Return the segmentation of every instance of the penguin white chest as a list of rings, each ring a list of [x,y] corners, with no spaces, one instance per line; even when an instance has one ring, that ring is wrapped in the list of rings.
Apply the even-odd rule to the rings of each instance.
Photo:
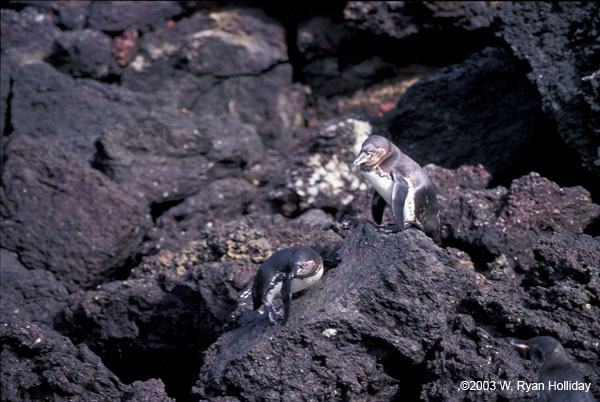
[[[291,289],[292,293],[296,293],[307,288],[311,286],[321,278],[323,274],[324,269],[322,263],[319,268],[314,275],[302,278],[296,277],[291,280]]]
[[[373,170],[375,171],[362,172],[364,178],[373,185],[375,189],[390,206],[392,205],[393,181],[391,175],[385,173],[380,170]],[[415,207],[415,188],[410,180],[406,179],[408,186],[408,190],[404,204],[403,214],[404,222],[416,222]]]
[[[403,212],[404,222],[416,222],[415,205],[415,188],[412,184],[410,180],[406,180],[408,184],[408,192],[405,200]]]
[[[272,304],[274,298],[279,297],[281,296],[282,282],[278,281],[268,292],[266,296],[266,300],[269,305]]]
[[[372,184],[375,189],[389,205],[391,205],[393,185],[393,180],[390,174],[386,174],[382,171],[373,170],[375,171],[362,172],[363,177],[370,183]]]
[[[304,277],[296,277],[290,280],[290,284],[291,292],[296,293],[305,289],[311,286],[321,278],[323,274],[324,270],[323,265],[321,264],[315,274],[310,276]],[[274,298],[280,297],[284,296],[281,293],[283,282],[279,277],[277,281],[273,286],[267,293],[266,298],[267,303],[271,304]]]

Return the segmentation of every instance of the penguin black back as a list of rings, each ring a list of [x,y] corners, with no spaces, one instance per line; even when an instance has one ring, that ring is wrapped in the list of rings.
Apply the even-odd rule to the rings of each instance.
[[[319,254],[309,247],[297,246],[277,251],[261,265],[255,277],[252,292],[253,303],[255,311],[264,306],[271,322],[276,323],[283,313],[273,306],[273,300],[279,296],[283,299],[284,308],[282,325],[286,324],[291,308],[291,295],[307,288],[320,279],[323,273],[323,263]]]
[[[359,166],[363,177],[375,187],[372,204],[372,214],[376,224],[381,224],[385,206],[390,204],[396,225],[395,230],[400,231],[409,225],[414,225],[432,237],[437,244],[441,244],[439,210],[435,187],[419,164],[403,153],[390,141],[380,136],[372,135],[363,142],[360,153],[352,165]]]
[[[509,343],[521,349],[529,351],[531,358],[539,367],[536,382],[544,384],[544,390],[538,391],[538,401],[543,402],[596,402],[590,386],[587,391],[573,384],[577,384],[585,387],[584,379],[570,359],[562,345],[559,341],[554,338],[547,336],[539,336],[526,340],[521,340],[513,338],[508,339]],[[549,386],[552,384],[567,384],[568,389],[562,389]]]

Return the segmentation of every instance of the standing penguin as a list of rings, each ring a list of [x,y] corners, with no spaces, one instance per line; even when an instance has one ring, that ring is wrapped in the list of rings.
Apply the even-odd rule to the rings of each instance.
[[[387,203],[392,207],[392,211],[396,225],[395,231],[400,231],[409,226],[413,225],[424,231],[439,245],[441,241],[439,213],[435,187],[419,164],[403,153],[392,143],[384,137],[372,135],[363,142],[361,150],[353,165],[359,166],[363,177],[375,187],[372,203],[372,212],[373,218],[377,224],[381,224],[384,210]]]
[[[560,342],[554,338],[547,336],[539,336],[526,340],[521,340],[513,338],[508,338],[508,342],[512,345],[524,350],[529,350],[532,360],[539,365],[539,369],[536,382],[544,384],[544,389],[538,391],[538,402],[596,402],[589,385],[584,382],[583,378],[573,363],[572,363]],[[563,389],[556,389],[550,386],[552,384],[561,384]]]
[[[289,317],[291,304],[291,295],[309,287],[319,280],[323,274],[323,262],[319,254],[309,247],[298,246],[283,249],[276,252],[261,265],[255,277],[252,292],[254,311],[263,306],[269,315],[269,319],[272,323],[276,323],[282,312],[273,306],[273,300],[277,297],[283,297],[283,317],[281,325],[285,325]]]

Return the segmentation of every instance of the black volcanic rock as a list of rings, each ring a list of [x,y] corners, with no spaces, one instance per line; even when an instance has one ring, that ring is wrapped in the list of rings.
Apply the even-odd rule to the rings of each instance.
[[[173,401],[165,392],[163,382],[156,379],[125,385],[105,367],[101,359],[84,344],[74,345],[70,340],[44,325],[32,323],[18,319],[11,319],[0,322],[0,339],[2,344],[1,357],[2,364],[1,379],[1,387],[2,399],[6,401],[41,400],[66,401],[80,400],[165,401]]]
[[[112,41],[110,37],[100,32],[88,29],[82,30],[69,31],[58,38],[54,44],[54,51],[47,59],[55,68],[76,78],[83,77],[88,77],[96,79],[101,79],[108,76],[112,58],[111,57]]]
[[[2,239],[3,247],[18,252],[21,262],[30,269],[44,269],[53,272],[57,279],[73,285],[89,287],[106,280],[134,254],[149,224],[145,207],[134,197],[123,192],[120,187],[70,154],[47,142],[20,135],[9,143],[3,156],[2,185],[1,189]]]
[[[214,12],[198,12],[187,18],[182,19],[170,27],[165,27],[143,36],[141,43],[141,53],[131,72],[133,77],[137,72],[160,71],[159,66],[171,63],[173,68],[179,62],[179,67],[196,76],[210,75],[216,77],[227,77],[239,75],[258,75],[277,64],[288,61],[283,28],[275,21],[270,19],[258,10],[248,9],[231,9]]]
[[[250,9],[230,9],[216,12],[198,12],[177,22],[173,26],[160,29],[146,35],[140,40],[140,52],[123,72],[121,83],[132,90],[146,92],[169,91],[180,106],[204,116],[219,115],[226,113],[238,115],[242,122],[254,124],[260,133],[273,134],[287,134],[300,123],[303,104],[303,92],[299,85],[292,85],[292,69],[289,65],[283,27],[258,10]]]
[[[598,178],[600,173],[600,101],[597,95],[597,90],[600,80],[599,72],[600,60],[600,6],[599,2],[564,2],[554,3],[505,2],[493,8],[494,31],[509,44],[511,49],[517,57],[526,61],[532,72],[527,76],[535,85],[541,97],[544,110],[555,121],[559,133],[569,148],[579,156],[582,165]]]
[[[504,276],[488,279],[476,272],[468,256],[449,249],[439,249],[420,231],[409,229],[394,235],[385,234],[368,223],[363,223],[346,238],[339,255],[340,263],[304,294],[294,299],[290,321],[285,328],[273,326],[265,319],[249,323],[224,334],[209,348],[194,391],[199,398],[233,397],[245,400],[303,400],[315,394],[335,400],[347,398],[375,397],[381,400],[392,400],[402,395],[403,400],[496,400],[499,395],[510,400],[526,400],[533,396],[517,390],[466,394],[454,385],[462,380],[516,380],[530,377],[536,370],[507,346],[504,337],[510,334],[547,334],[559,337],[580,363],[588,381],[598,381],[593,369],[600,359],[593,343],[600,333],[600,327],[595,319],[598,308],[593,301],[597,296],[599,279],[597,268],[600,258],[600,244],[589,236],[555,235],[548,245],[543,239],[535,245],[535,270],[548,273],[561,268],[563,259],[571,260],[572,270],[586,275],[561,275],[558,271],[544,287],[534,286],[527,279],[521,286],[518,274],[506,272]],[[549,246],[557,248],[549,254]]]
[[[566,279],[570,279],[585,285],[592,292],[592,296],[596,298],[600,296],[600,284],[597,269],[600,264],[600,258],[599,254],[600,242],[592,237],[584,234],[573,236],[561,233],[554,233],[550,236],[539,240],[533,248],[537,269],[528,271],[525,280],[527,284],[550,288],[554,286],[560,286],[560,282]]]
[[[493,326],[503,333],[509,333],[524,337],[542,335],[552,336],[560,340],[574,358],[587,381],[597,385],[600,380],[600,373],[595,369],[600,361],[597,340],[600,335],[600,325],[597,319],[599,313],[596,301],[600,292],[600,242],[586,235],[578,235],[574,236],[557,233],[539,240],[533,247],[536,260],[532,267],[523,277],[504,274],[490,281],[493,285],[488,288],[482,287],[471,291],[461,302],[460,312],[468,312],[482,327]],[[534,381],[537,368],[535,364],[523,362],[529,372],[525,378]],[[501,286],[504,282],[509,286]]]
[[[415,160],[423,164],[432,163],[446,167],[455,168],[462,164],[483,164],[492,175],[519,162],[524,158],[528,143],[541,128],[544,118],[535,88],[527,80],[523,69],[515,58],[502,49],[488,48],[470,57],[463,63],[444,68],[412,85],[398,102],[396,108],[383,117],[383,123],[389,130],[395,143]]]
[[[73,1],[67,0],[57,0],[52,2],[52,9],[55,19],[57,25],[70,30],[84,29],[86,23],[88,14],[92,0],[86,0]]]
[[[455,169],[446,169],[436,165],[430,164],[423,167],[436,186],[438,193],[444,196],[452,194],[456,194],[466,189],[477,190],[482,190],[488,188],[489,184],[492,179],[492,175],[480,164],[475,166],[471,165],[462,165]]]
[[[385,58],[381,51],[381,44],[373,43],[373,39],[352,28],[332,17],[316,16],[300,23],[297,28],[296,43],[301,62],[297,62],[297,71],[303,82],[307,83],[316,94],[327,97],[351,92],[365,87],[386,77],[394,76],[397,70],[393,62],[386,59],[395,57],[395,52],[388,53]]]
[[[87,25],[92,29],[107,32],[120,32],[130,28],[134,28],[143,31],[155,30],[166,24],[168,20],[182,13],[182,9],[178,2],[174,1],[110,1],[100,3],[92,2],[87,16],[88,20]]]
[[[538,239],[556,233],[575,235],[581,234],[589,223],[600,215],[600,206],[591,202],[590,193],[581,187],[563,188],[535,173],[530,174],[514,181],[508,189],[501,186],[490,189],[446,188],[446,180],[442,180],[434,173],[430,175],[439,190],[438,197],[444,238],[447,243],[470,251],[479,269],[486,270],[496,264],[525,270],[530,269],[534,261],[532,248]]]
[[[104,130],[96,145],[97,149],[94,164],[130,193],[145,198],[150,203],[158,203],[183,199],[201,190],[208,182],[222,178],[239,176],[242,168],[254,153],[259,153],[262,149],[261,141],[252,126],[241,124],[235,117],[223,116],[212,118],[197,119],[191,113],[181,113],[164,110],[153,110]]]
[[[237,397],[246,400],[276,400],[282,397],[291,401],[302,400],[314,395],[333,400],[375,397],[379,400],[392,400],[402,395],[403,400],[419,400],[422,384],[436,380],[427,374],[427,356],[441,349],[440,344],[446,340],[469,356],[470,366],[461,374],[477,376],[482,379],[498,379],[497,367],[510,368],[509,375],[515,376],[522,370],[503,352],[508,349],[502,340],[494,340],[483,330],[470,335],[463,345],[451,340],[460,335],[460,340],[466,336],[451,326],[458,302],[480,280],[470,266],[440,250],[421,231],[409,230],[393,236],[382,234],[370,224],[361,224],[345,241],[340,254],[341,262],[303,295],[294,299],[290,321],[285,328],[272,326],[263,320],[248,324],[223,335],[206,353],[206,359],[194,391],[199,398],[222,396]],[[445,387],[443,398],[456,398],[460,393],[457,387]],[[487,346],[484,355],[477,356],[476,350]],[[487,357],[493,358],[491,365],[487,365]]]
[[[41,61],[52,53],[54,40],[61,35],[60,29],[54,25],[51,17],[44,11],[31,7],[27,7],[19,12],[9,9],[2,8],[0,12],[1,18],[1,23],[0,48],[2,52],[2,58],[8,57],[12,59],[18,64],[25,64],[37,61]]]
[[[306,131],[298,142],[286,145],[282,140],[277,152],[270,152],[261,160],[256,162],[244,176],[253,182],[258,181],[264,191],[268,191],[268,200],[278,212],[286,216],[294,217],[310,209],[316,208],[329,212],[337,219],[346,214],[365,217],[371,201],[372,193],[366,190],[371,187],[359,177],[357,168],[352,167],[352,163],[360,150],[362,143],[370,134],[381,133],[380,129],[362,118],[356,117],[344,117],[325,121]]]
[[[188,197],[180,203],[164,212],[161,216],[157,218],[156,225],[148,235],[148,239],[144,244],[145,249],[144,254],[149,254],[151,250],[167,249],[176,250],[199,236],[207,226],[212,227],[241,219],[244,214],[267,214],[273,212],[271,205],[264,193],[263,189],[240,178],[225,178],[216,180],[207,185],[202,187],[198,193]]]
[[[421,400],[514,401],[535,400],[536,394],[519,391],[459,391],[460,380],[535,381],[535,365],[504,341],[505,337],[553,336],[561,341],[588,382],[599,384],[600,249],[598,191],[593,188],[599,90],[598,5],[585,3],[409,2],[384,3],[334,2],[320,4],[189,2],[82,2],[16,0],[2,3],[0,122],[2,128],[0,291],[1,392],[3,400],[205,400],[217,402],[249,400]],[[371,223],[370,190],[351,165],[366,134],[388,135],[423,165],[438,187],[443,226],[443,249],[414,227],[393,235]],[[324,277],[311,288],[294,296],[289,326],[274,327],[252,310],[246,295],[256,270],[275,250],[299,244],[314,247],[326,263]]]
[[[84,161],[92,162],[96,150],[94,144],[104,129],[129,120],[134,116],[147,114],[147,109],[159,107],[156,100],[150,96],[138,96],[134,93],[114,85],[103,84],[91,79],[74,79],[67,75],[59,72],[46,63],[34,63],[11,69],[13,83],[11,89],[10,122],[15,133],[21,133],[37,138],[43,138],[48,141],[55,142],[63,148],[76,154]]]
[[[228,324],[237,305],[238,296],[254,276],[259,264],[265,260],[276,250],[296,244],[308,244],[321,253],[327,264],[332,262],[342,237],[333,231],[331,220],[322,213],[312,220],[307,215],[291,221],[275,216],[252,216],[204,230],[195,240],[176,252],[164,251],[155,256],[147,258],[135,269],[127,280],[104,284],[94,291],[79,292],[71,296],[58,322],[62,331],[75,341],[85,343],[101,357],[107,366],[127,382],[142,378],[159,377],[164,379],[170,392],[180,396],[189,393],[192,377],[200,366],[202,351],[210,345]]]
[[[427,31],[445,31],[452,29],[472,30],[490,26],[489,8],[488,3],[481,1],[434,1],[416,2],[394,1],[372,1],[368,2],[354,1],[349,1],[344,10],[344,16],[351,26],[370,31],[376,34],[388,36],[399,39]]]
[[[304,90],[300,85],[292,83],[293,68],[289,63],[275,65],[270,69],[255,76],[243,74],[220,79],[211,87],[207,88],[203,85],[193,86],[182,95],[180,105],[199,115],[220,115],[224,113],[228,113],[238,117],[243,123],[252,124],[260,134],[268,140],[276,138],[293,136],[296,131],[303,127],[304,122],[302,113],[305,105]]]
[[[52,272],[41,269],[28,270],[19,261],[16,254],[3,248],[0,251],[0,302],[1,306],[0,315],[4,320],[7,316],[18,317],[24,321],[31,321],[51,326],[56,315],[65,307],[69,293],[65,285],[56,279]]]
[[[7,124],[9,116],[7,115],[9,108],[9,97],[11,90],[10,64],[6,61],[4,57],[0,60],[1,65],[0,70],[0,137],[9,134]]]

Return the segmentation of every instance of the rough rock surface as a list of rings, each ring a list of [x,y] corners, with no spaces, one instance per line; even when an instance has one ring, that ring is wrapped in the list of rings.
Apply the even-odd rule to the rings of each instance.
[[[184,201],[169,209],[156,219],[156,226],[147,234],[148,239],[144,244],[144,254],[151,254],[150,250],[176,250],[191,241],[198,238],[205,228],[216,227],[231,221],[241,219],[242,215],[261,213],[266,214],[272,212],[272,206],[262,193],[261,188],[241,178],[224,178],[210,183],[195,195],[188,197]]]
[[[55,39],[60,36],[60,29],[54,25],[50,16],[42,11],[32,7],[27,7],[20,12],[3,8],[1,11],[1,23],[0,48],[2,52],[2,58],[11,58],[22,64],[30,63],[36,61],[41,61],[52,53],[53,45]]]
[[[22,136],[11,141],[5,152],[2,174],[1,205],[3,247],[18,252],[21,262],[30,269],[50,270],[58,279],[72,285],[90,287],[108,279],[135,253],[149,224],[144,206],[136,198],[124,193],[119,186],[71,155],[48,143]]]
[[[364,120],[353,118],[343,118],[324,122],[313,129],[310,134],[310,141],[304,152],[299,153],[292,161],[287,161],[285,175],[287,179],[284,187],[275,187],[274,194],[282,201],[297,199],[297,209],[296,214],[311,208],[318,208],[329,211],[334,211],[339,215],[345,212],[349,213],[357,210],[356,205],[351,205],[361,194],[360,190],[365,190],[369,187],[359,179],[358,172],[352,167],[352,163],[360,150],[362,143],[369,135],[374,133],[374,129],[371,124]]]
[[[438,196],[441,207],[441,217],[443,236],[447,244],[467,249],[472,255],[479,269],[486,270],[486,264],[499,262],[503,265],[524,270],[529,269],[535,260],[531,249],[538,239],[554,233],[563,233],[573,235],[581,234],[590,223],[600,215],[600,206],[591,202],[589,192],[580,187],[562,188],[534,172],[513,182],[508,189],[501,186],[490,189],[465,189],[451,191],[445,190],[445,183],[432,177],[435,184],[442,190]]]
[[[344,18],[349,21],[351,26],[370,31],[376,34],[383,34],[399,39],[429,30],[446,31],[450,29],[457,29],[472,30],[490,26],[490,21],[488,3],[481,1],[450,2],[442,1],[433,1],[415,2],[393,1],[386,2],[376,1],[369,2],[349,1],[344,10]]]
[[[141,40],[139,53],[123,73],[122,80],[124,85],[136,91],[151,92],[158,90],[168,90],[177,99],[179,105],[199,115],[219,115],[225,113],[238,115],[243,122],[255,124],[259,132],[269,134],[289,132],[301,117],[303,91],[297,86],[292,85],[292,69],[288,61],[283,28],[257,10],[229,9],[231,10],[210,12],[201,11],[174,24],[146,35]],[[290,91],[296,94],[290,97]]]
[[[3,248],[0,251],[1,264],[0,269],[0,301],[1,305],[0,316],[3,320],[7,316],[18,317],[23,321],[32,321],[44,324],[51,327],[56,316],[66,305],[66,300],[69,293],[66,286],[55,278],[52,272],[41,269],[29,270],[19,262],[18,256],[14,253]]]
[[[112,41],[110,37],[100,32],[95,31],[88,29],[80,30],[69,31],[56,40],[53,53],[48,57],[48,61],[60,71],[71,75],[74,77],[87,77],[97,79],[108,77],[111,60]]]
[[[3,400],[130,400],[134,401],[353,400],[534,400],[536,395],[517,390],[460,392],[460,380],[535,380],[536,366],[503,339],[547,335],[559,338],[589,383],[600,384],[600,303],[600,190],[593,172],[598,89],[598,4],[579,3],[541,4],[459,2],[290,4],[279,2],[227,4],[216,2],[82,2],[16,0],[2,3],[0,121],[1,141],[0,362]],[[350,165],[367,134],[387,135],[422,164],[438,187],[444,232],[442,249],[416,228],[392,235],[372,224],[369,188]],[[325,260],[325,275],[314,287],[294,296],[289,326],[272,327],[250,306],[247,291],[258,266],[276,250],[298,244],[314,247]]]
[[[49,400],[57,401],[92,400],[112,400],[135,401],[143,400],[160,401],[173,401],[166,393],[162,381],[154,379],[143,382],[139,381],[129,385],[124,384],[104,366],[101,359],[84,344],[74,345],[70,340],[42,324],[37,324],[18,319],[0,322],[0,338],[2,345],[1,355],[3,368],[1,373],[2,399],[6,401],[16,401]]]
[[[11,126],[16,133],[57,142],[63,149],[76,153],[85,161],[91,162],[96,151],[94,144],[105,128],[112,127],[137,115],[146,114],[148,109],[158,108],[158,103],[150,96],[139,96],[125,89],[111,85],[105,85],[89,79],[75,79],[54,69],[46,63],[32,63],[12,70],[12,82],[10,109]]]
[[[262,148],[261,141],[252,126],[242,124],[233,117],[223,115],[218,117],[193,120],[194,116],[189,113],[177,113],[164,110],[149,111],[144,115],[106,129],[97,143],[97,150],[94,163],[112,179],[123,186],[130,193],[143,197],[152,203],[180,200],[195,193],[210,181],[239,176],[241,170],[253,153],[259,153]]]
[[[404,400],[495,400],[500,396],[508,399],[523,400],[528,396],[523,392],[465,393],[457,387],[457,382],[464,379],[489,380],[515,380],[529,375],[502,337],[512,333],[534,333],[548,330],[587,352],[579,356],[585,363],[585,373],[591,373],[599,357],[591,342],[580,341],[596,339],[600,330],[598,323],[590,325],[598,307],[584,302],[585,298],[572,293],[563,296],[571,302],[563,311],[553,313],[529,306],[538,296],[533,290],[530,295],[510,281],[489,280],[477,273],[468,259],[460,258],[438,248],[422,232],[410,229],[395,235],[384,234],[368,224],[362,224],[347,237],[340,252],[340,263],[294,303],[288,327],[282,328],[268,325],[264,319],[246,325],[223,335],[209,349],[194,391],[200,398],[232,396],[247,400],[300,400],[316,394],[332,400],[373,398],[390,400],[401,395]],[[590,297],[597,285],[597,271],[584,294]],[[599,261],[599,244],[590,244],[593,262]],[[575,322],[571,331],[573,309],[584,314],[580,323]],[[502,307],[498,309],[499,298],[505,298]]]
[[[3,137],[5,135],[5,131],[9,131],[7,125],[9,117],[8,115],[7,117],[9,96],[11,91],[11,87],[10,68],[9,64],[5,61],[5,57],[0,60],[1,65],[0,70],[0,137]]]
[[[92,2],[87,16],[87,24],[92,29],[107,32],[120,32],[130,28],[135,28],[142,31],[146,31],[159,28],[168,22],[168,20],[182,13],[182,9],[178,2],[172,1],[111,1],[100,4]]]
[[[70,1],[68,0],[58,0],[52,2],[52,9],[56,22],[59,27],[63,27],[67,29],[75,30],[84,28],[86,23],[89,9],[90,8],[91,0]]]
[[[516,56],[526,61],[532,70],[528,78],[534,82],[541,97],[545,112],[554,118],[561,136],[570,149],[577,153],[584,167],[600,178],[600,99],[597,94],[600,80],[600,44],[598,40],[600,33],[600,4],[596,2],[584,3],[561,2],[557,4],[547,3],[534,3],[506,2],[498,5],[493,12],[495,19],[494,29],[510,46]]]
[[[199,235],[197,240],[177,252],[166,251],[145,260],[134,270],[128,280],[108,283],[94,291],[80,292],[71,296],[60,318],[60,326],[76,343],[83,342],[104,359],[105,364],[126,382],[153,377],[164,378],[173,393],[180,396],[188,394],[202,359],[202,351],[210,345],[228,324],[237,305],[238,296],[251,280],[258,267],[276,250],[298,244],[310,245],[323,255],[326,264],[334,264],[341,238],[333,229],[333,224],[324,212],[316,211],[302,216],[292,221],[276,216],[253,216],[244,218],[239,221],[206,229]]]
[[[301,61],[299,74],[304,82],[310,85],[312,91],[322,96],[332,96],[357,90],[387,77],[393,76],[398,71],[389,54],[387,58],[378,52],[380,46],[366,35],[333,18],[325,16],[316,16],[300,23],[297,29],[296,38],[296,45]]]
[[[446,167],[455,168],[463,164],[483,164],[489,172],[493,174],[519,162],[525,157],[526,145],[538,130],[542,129],[543,115],[540,110],[540,102],[535,89],[525,77],[525,73],[517,60],[502,49],[489,48],[472,56],[463,63],[445,68],[421,80],[409,88],[394,110],[383,117],[382,122],[389,130],[395,143],[415,160],[423,164],[432,163]]]

